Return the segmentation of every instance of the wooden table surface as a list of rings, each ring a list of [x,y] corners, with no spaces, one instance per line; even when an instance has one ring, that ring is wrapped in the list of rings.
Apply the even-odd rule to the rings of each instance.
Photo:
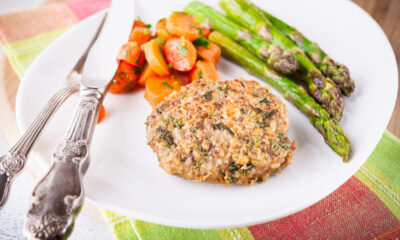
[[[396,56],[399,70],[400,68],[400,0],[354,0],[355,4],[356,3],[369,13],[379,24],[381,26],[388,37],[391,43]],[[391,119],[387,129],[399,138],[400,138],[400,91],[398,91],[396,105]],[[400,79],[400,71],[399,73],[399,81]]]

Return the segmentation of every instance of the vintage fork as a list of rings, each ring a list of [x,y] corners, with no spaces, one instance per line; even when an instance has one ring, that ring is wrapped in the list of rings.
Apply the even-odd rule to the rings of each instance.
[[[66,79],[66,87],[60,90],[53,96],[17,142],[7,153],[0,157],[0,210],[3,208],[7,201],[11,186],[16,177],[21,173],[25,165],[26,165],[27,157],[34,144],[50,118],[68,97],[79,91],[81,79],[79,72],[85,61],[91,47],[97,38],[98,32],[95,35],[91,40],[83,54],[72,69]],[[98,28],[100,31],[103,21]]]

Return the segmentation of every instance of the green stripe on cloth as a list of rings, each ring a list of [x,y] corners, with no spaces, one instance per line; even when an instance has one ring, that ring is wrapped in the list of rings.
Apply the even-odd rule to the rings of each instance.
[[[369,157],[368,162],[377,169],[384,175],[400,188],[400,141],[394,136],[389,132],[385,132],[385,133],[371,156]]]
[[[52,32],[41,34],[32,38],[5,45],[3,45],[4,52],[9,60],[10,64],[20,79],[22,78],[25,72],[33,61],[39,55],[41,51],[45,48],[54,40],[62,34],[68,29],[66,28],[60,29]]]
[[[367,161],[360,169],[355,175],[358,179],[370,189],[373,193],[377,195],[382,202],[387,206],[396,218],[400,220],[400,198],[399,194],[400,192],[400,188],[395,184],[387,177],[383,173],[377,169]],[[375,157],[373,153],[370,158]],[[379,151],[376,153],[380,153]]]
[[[132,226],[129,218],[122,216],[112,212],[105,209],[101,209],[102,214],[107,223],[109,228],[112,232],[115,238],[115,239],[122,240],[139,240]]]
[[[179,240],[192,239],[213,240],[222,240],[217,230],[205,230],[191,229],[172,227],[150,223],[138,220],[133,220],[132,218],[131,223],[134,229],[135,234],[142,240],[162,239],[165,240]]]

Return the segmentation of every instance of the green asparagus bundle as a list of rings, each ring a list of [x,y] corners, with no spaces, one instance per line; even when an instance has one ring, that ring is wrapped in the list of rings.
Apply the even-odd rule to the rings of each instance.
[[[308,86],[309,92],[330,114],[335,120],[340,120],[343,112],[344,102],[340,90],[330,78],[324,76],[309,58],[304,54],[303,50],[284,35],[273,25],[265,18],[263,14],[256,9],[254,7],[251,3],[246,0],[221,0],[220,3],[221,7],[225,10],[227,17],[236,21],[243,26],[245,26],[255,33],[273,44],[280,45],[284,50],[289,50],[293,52],[297,60],[302,73],[302,77]]]
[[[223,14],[208,6],[200,2],[194,1],[185,7],[184,11],[193,16],[201,22],[205,22],[210,23],[215,30],[219,31],[233,39],[234,39],[247,48],[265,62],[272,68],[279,72],[286,74],[294,73],[298,70],[297,61],[292,52],[283,50],[280,46],[266,41],[260,37],[230,20],[226,18]]]
[[[303,113],[307,115],[313,125],[322,135],[325,141],[336,153],[342,157],[343,161],[348,161],[351,153],[351,147],[348,139],[341,127],[335,121],[330,119],[329,113],[324,110],[313,98],[308,95],[303,87],[298,85],[289,79],[283,76],[271,69],[262,61],[245,48],[221,33],[214,31],[209,36],[209,40],[220,47],[224,56],[234,60],[251,72],[259,76],[283,95],[284,98],[296,105]]]
[[[354,90],[354,81],[350,77],[349,69],[346,66],[336,62],[331,58],[319,47],[317,43],[311,41],[302,34],[298,30],[260,8],[254,4],[251,5],[257,9],[276,27],[285,35],[289,38],[301,48],[310,58],[317,66],[324,75],[331,78],[341,90],[344,95],[349,96]]]

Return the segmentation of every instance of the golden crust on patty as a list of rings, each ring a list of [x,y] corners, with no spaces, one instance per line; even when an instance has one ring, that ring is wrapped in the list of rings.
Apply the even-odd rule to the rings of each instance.
[[[290,163],[296,144],[287,135],[289,124],[286,112],[286,107],[277,96],[273,95],[268,87],[263,87],[254,81],[246,81],[241,79],[221,81],[206,80],[202,79],[184,87],[178,92],[174,92],[158,105],[147,119],[146,123],[148,143],[157,155],[161,167],[167,172],[190,180],[212,182],[227,185],[231,183],[251,185],[256,182],[263,182],[271,175],[285,167]]]

